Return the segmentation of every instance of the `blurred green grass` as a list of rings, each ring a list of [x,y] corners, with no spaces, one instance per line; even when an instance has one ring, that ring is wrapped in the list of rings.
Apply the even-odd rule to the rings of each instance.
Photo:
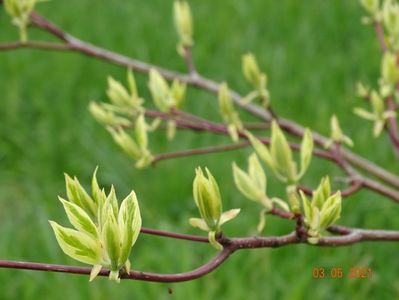
[[[230,168],[232,159],[244,164],[249,150],[168,161],[144,171],[135,170],[131,161],[117,149],[104,129],[93,120],[86,109],[90,99],[105,100],[105,78],[109,74],[123,81],[126,70],[109,64],[75,54],[45,52],[34,50],[20,50],[0,54],[0,243],[0,258],[55,263],[76,263],[62,254],[46,220],[54,219],[67,223],[56,196],[64,193],[63,171],[77,176],[87,184],[96,165],[100,166],[99,179],[104,186],[115,184],[120,198],[134,188],[139,197],[145,226],[183,232],[200,233],[187,226],[187,218],[197,214],[191,196],[193,170],[198,165],[208,165],[219,181],[226,208],[243,207],[241,216],[226,226],[227,234],[239,236],[254,232],[258,216],[256,206],[242,198],[234,189]],[[372,30],[359,24],[363,12],[356,1],[270,1],[256,0],[245,2],[240,0],[220,1],[191,1],[195,20],[195,41],[194,56],[200,71],[211,78],[228,81],[231,86],[244,93],[248,87],[241,77],[240,58],[244,52],[253,51],[269,76],[273,105],[277,113],[328,134],[330,114],[337,113],[343,127],[356,143],[355,150],[396,173],[399,169],[385,136],[370,142],[371,125],[353,116],[351,108],[359,103],[353,93],[357,79],[373,84],[378,76],[380,53]],[[345,248],[316,248],[302,245],[237,253],[216,271],[197,281],[175,284],[158,284],[124,280],[118,285],[101,278],[88,285],[88,278],[80,276],[0,269],[0,299],[53,299],[61,295],[66,299],[209,299],[352,299],[396,298],[399,293],[399,282],[396,271],[399,266],[396,244],[365,243]],[[185,66],[176,53],[176,42],[171,13],[172,1],[158,0],[104,1],[70,1],[51,1],[39,6],[39,11],[69,32],[98,45],[162,66],[183,71]],[[190,270],[216,254],[210,247],[142,235],[133,251],[133,268],[141,270],[172,273]],[[362,192],[345,201],[341,224],[370,228],[399,228],[398,207],[378,195]],[[175,141],[169,145],[161,134],[150,139],[155,153],[223,142],[220,138],[206,134],[179,133]],[[374,276],[370,279],[312,279],[312,268],[322,266],[327,268],[342,267],[347,274],[350,267],[367,266],[373,268]],[[205,115],[216,108],[215,97],[190,88],[187,109]],[[315,185],[321,176],[327,174],[339,175],[335,168],[315,159],[305,183]],[[16,39],[16,31],[0,8],[0,41],[7,41]],[[290,230],[290,224],[270,217],[265,234],[282,234]],[[269,194],[278,195],[283,190],[280,184],[270,178]],[[137,76],[141,93],[148,99],[145,76]],[[31,37],[44,37],[39,32],[31,31]],[[173,288],[173,294],[168,294],[168,287]]]

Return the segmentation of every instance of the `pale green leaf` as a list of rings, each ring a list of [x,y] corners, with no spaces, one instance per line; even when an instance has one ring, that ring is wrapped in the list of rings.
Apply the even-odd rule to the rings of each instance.
[[[272,121],[272,127],[271,142],[270,151],[276,171],[281,174],[289,180],[294,181],[296,176],[294,168],[292,153],[291,149],[285,136],[278,125],[276,121]]]
[[[90,278],[89,280],[90,282],[94,280],[98,275],[101,271],[102,267],[102,265],[94,265],[90,273]]]
[[[372,120],[373,122],[376,118],[376,116],[372,113],[367,111],[362,108],[354,108],[354,113],[360,117],[367,120]]]
[[[272,197],[271,202],[276,204],[285,211],[288,212],[290,211],[289,205],[284,201],[281,199],[277,198],[273,198]]]
[[[121,251],[119,263],[121,265],[125,264],[129,256],[131,249],[136,241],[138,236],[140,232],[142,222],[138,202],[135,193],[132,191],[122,202],[119,212],[118,218],[118,222],[120,230],[121,240]]]
[[[210,231],[210,229],[207,225],[203,219],[197,218],[190,218],[189,221],[190,225],[194,227],[198,228],[204,231]]]
[[[100,209],[101,210],[106,200],[106,196],[103,190],[100,189],[97,179],[97,174],[98,168],[97,166],[93,174],[91,186],[92,186],[92,192],[93,198],[99,210]]]
[[[137,87],[133,72],[131,68],[129,68],[127,72],[127,80],[129,89],[131,96],[137,98],[138,96]]]
[[[121,250],[120,246],[121,242],[120,237],[120,231],[117,223],[113,214],[114,213],[109,213],[104,221],[105,221],[104,225],[102,229],[102,237],[103,245],[109,257],[111,265],[110,268],[113,270],[119,270],[120,266],[119,261]]]
[[[248,171],[249,175],[259,190],[267,192],[266,191],[266,187],[267,181],[265,173],[256,154],[254,153],[252,154],[251,154],[248,160],[249,164]]]
[[[259,222],[257,226],[257,229],[258,233],[261,233],[263,230],[266,224],[266,217],[267,209],[262,209],[260,212],[259,218]]]
[[[302,199],[303,207],[304,212],[305,220],[304,220],[307,225],[310,225],[312,221],[313,217],[313,210],[311,204],[311,203],[306,196],[302,191],[300,191],[301,199]]]
[[[313,143],[313,139],[312,132],[307,128],[304,133],[304,134],[301,145],[300,152],[300,158],[301,164],[300,173],[298,177],[302,177],[308,168],[312,158],[313,148],[314,144]]]
[[[275,172],[275,168],[274,164],[273,159],[269,150],[263,143],[247,131],[246,133],[251,143],[257,154],[273,172]]]
[[[260,202],[261,198],[265,195],[265,191],[264,190],[260,190],[253,181],[253,179],[246,173],[242,170],[234,163],[233,164],[233,175],[235,184],[239,191],[246,197],[251,200],[255,201]]]
[[[240,213],[240,209],[232,209],[222,213],[219,224],[221,225],[233,219]]]
[[[96,226],[87,213],[81,208],[77,205],[71,202],[65,200],[60,197],[59,198],[63,205],[68,218],[72,225],[78,230],[86,233],[90,235],[95,239],[98,239],[99,236],[98,231]]]
[[[101,249],[100,244],[98,240],[94,239],[89,235],[83,232],[63,227],[53,221],[48,221],[52,227],[56,237],[57,241],[64,253],[74,259],[87,264],[95,265],[100,263],[101,259],[100,253]]]

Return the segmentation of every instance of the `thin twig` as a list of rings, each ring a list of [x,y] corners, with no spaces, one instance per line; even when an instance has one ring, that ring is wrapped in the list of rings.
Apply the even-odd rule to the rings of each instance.
[[[205,154],[223,152],[235,150],[247,147],[251,144],[248,142],[242,142],[244,143],[232,144],[228,145],[214,146],[202,148],[191,149],[173,152],[159,154],[155,156],[153,161],[152,164],[155,165],[159,162],[163,160],[174,158],[186,157],[196,155],[201,155]]]
[[[399,133],[397,121],[396,116],[393,116],[388,119],[388,123],[386,127],[393,147],[396,153],[397,157],[399,157]],[[395,104],[394,100],[392,96],[390,96],[386,99],[387,103],[388,111],[395,112]]]
[[[37,41],[28,41],[26,42],[16,42],[6,43],[0,44],[0,50],[3,51],[14,50],[24,48],[30,48],[46,50],[68,51],[72,48],[66,44],[55,43],[51,42]]]
[[[160,230],[147,228],[141,228],[141,233],[146,234],[171,238],[175,239],[179,239],[197,242],[209,243],[209,241],[207,237],[198,236],[186,234],[177,233]]]
[[[183,52],[184,57],[187,67],[188,73],[193,76],[195,76],[198,74],[196,69],[192,55],[191,47],[183,47],[184,54]]]
[[[380,22],[376,21],[374,23],[374,29],[376,33],[378,39],[382,52],[386,52],[388,49],[387,44],[385,40],[385,37],[382,25]]]

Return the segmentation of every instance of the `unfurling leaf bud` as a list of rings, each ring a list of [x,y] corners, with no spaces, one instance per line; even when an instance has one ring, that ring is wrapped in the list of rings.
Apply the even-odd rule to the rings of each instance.
[[[219,188],[216,181],[208,169],[206,168],[208,178],[205,177],[201,168],[196,168],[196,176],[193,183],[193,196],[202,218],[210,229],[217,231],[222,210],[221,196],[219,190]]]
[[[240,211],[240,209],[233,209],[226,212],[222,213],[222,208],[221,197],[218,185],[215,179],[208,169],[206,167],[207,178],[199,166],[196,170],[196,175],[193,184],[193,195],[195,203],[201,216],[201,219],[196,218],[192,218],[188,221],[191,225],[205,231],[208,231],[209,241],[215,248],[219,250],[223,248],[216,240],[216,234],[220,232],[220,226],[226,222],[236,217]]]
[[[259,156],[281,181],[286,182],[291,185],[296,183],[304,174],[309,166],[313,150],[313,138],[309,129],[305,130],[303,139],[301,145],[301,170],[298,172],[296,163],[293,159],[291,148],[285,136],[275,120],[272,123],[272,130],[270,144],[270,148],[266,147],[263,143],[253,136],[248,131],[246,133],[252,145]]]
[[[296,181],[296,165],[293,159],[292,151],[285,136],[278,125],[276,121],[272,121],[272,131],[271,138],[270,151],[274,161],[275,168],[277,173],[281,174],[287,181],[292,183]]]
[[[40,2],[45,2],[42,0],[3,0],[6,12],[9,14],[12,19],[12,23],[19,29],[20,39],[21,42],[27,42],[28,38],[27,32],[27,28],[30,22],[30,15],[34,8],[36,4]]]
[[[136,161],[136,168],[143,168],[147,166],[152,162],[153,158],[148,148],[148,139],[147,134],[148,130],[148,126],[145,121],[143,113],[137,117],[135,128],[135,140],[121,128],[117,128],[109,127],[107,128],[116,143],[131,157]]]
[[[237,112],[235,111],[233,103],[228,86],[225,82],[220,86],[218,96],[219,106],[219,110],[222,117],[224,121],[227,125],[228,131],[233,141],[238,141],[238,131],[242,129],[242,124]]]
[[[264,107],[268,108],[270,99],[269,92],[267,89],[267,78],[266,74],[261,72],[255,57],[251,52],[242,56],[242,68],[245,79],[252,85],[255,90],[251,93],[245,97],[244,101],[248,103],[252,101],[252,99],[256,98],[260,98]]]
[[[233,171],[234,181],[236,186],[241,193],[247,198],[251,200],[259,203],[265,208],[269,211],[273,208],[271,200],[267,197],[266,192],[266,176],[255,153],[248,158],[249,163],[248,174],[241,169],[233,162]]]
[[[260,70],[257,62],[255,56],[251,53],[249,53],[242,56],[242,67],[244,76],[247,81],[256,89],[265,88],[267,83],[267,80],[265,76]]]
[[[176,29],[180,40],[178,48],[185,47],[191,47],[193,44],[193,25],[190,7],[186,1],[182,0],[174,0],[174,20]]]
[[[242,170],[233,162],[233,171],[234,181],[236,186],[241,193],[247,198],[261,204],[263,208],[260,212],[260,220],[257,227],[258,232],[262,231],[265,225],[265,214],[269,212],[273,209],[273,204],[276,204],[284,209],[285,211],[289,211],[289,207],[283,200],[276,198],[271,199],[267,196],[266,191],[266,182],[267,184],[266,176],[256,154],[254,153],[249,157],[248,162],[248,171],[247,173]]]
[[[137,118],[135,128],[135,134],[138,146],[139,146],[141,150],[143,150],[147,149],[148,145],[148,141],[147,130],[148,130],[143,113]]]
[[[141,152],[139,147],[135,141],[121,128],[113,129],[115,128],[109,127],[108,126],[108,130],[112,136],[115,142],[130,156],[134,159],[136,160],[140,159],[141,155]]]
[[[151,69],[150,73],[148,86],[150,90],[155,106],[162,112],[169,112],[173,108],[180,108],[184,100],[186,92],[186,85],[177,80],[174,80],[170,89],[168,84],[164,77],[155,69]]]
[[[334,116],[333,114],[330,121],[331,131],[330,139],[325,143],[324,147],[327,148],[331,147],[332,143],[340,144],[344,143],[351,147],[353,147],[353,142],[349,137],[345,135],[340,127],[340,125],[338,119],[335,114]]]
[[[172,99],[170,95],[169,87],[166,81],[158,71],[154,69],[150,70],[150,74],[148,86],[150,90],[154,103],[159,110],[163,112],[168,112],[173,105]]]
[[[82,200],[82,193],[91,199],[84,189],[79,187],[77,179],[72,182],[69,176],[66,176],[68,201],[60,198],[68,218],[75,229],[65,228],[52,221],[49,222],[54,231],[58,243],[65,254],[81,262],[93,265],[90,275],[91,282],[99,273],[103,267],[110,269],[109,279],[119,281],[119,272],[122,268],[128,273],[130,268],[129,256],[132,248],[136,241],[141,228],[141,219],[140,212],[136,196],[133,191],[123,200],[120,209],[113,186],[107,198],[105,195],[104,190],[99,188],[96,177],[97,168],[93,175],[92,184],[93,197],[94,201],[97,206],[97,212],[93,215],[91,209],[87,209],[81,204],[87,200]]]
[[[108,97],[113,105],[113,109],[119,112],[124,112],[128,113],[135,112],[141,112],[144,110],[142,106],[144,101],[138,96],[137,89],[133,73],[131,70],[128,70],[127,75],[127,79],[129,90],[124,87],[121,83],[110,76],[108,76],[108,86],[106,92]]]
[[[127,119],[126,118],[117,116],[114,112],[108,109],[102,104],[97,104],[96,102],[92,101],[89,105],[89,110],[93,117],[100,123],[104,125],[115,126],[130,126],[131,122]]]
[[[364,119],[374,121],[374,125],[373,132],[374,137],[378,137],[381,133],[384,128],[386,122],[389,118],[397,116],[394,111],[386,111],[384,102],[380,95],[375,91],[371,91],[370,101],[372,108],[372,112],[367,111],[362,108],[354,108],[354,113]]]
[[[317,190],[313,192],[312,200],[310,201],[301,190],[301,195],[303,207],[304,221],[308,228],[308,243],[317,244],[321,236],[321,233],[336,222],[339,218],[341,213],[341,194],[339,190],[335,194],[331,195],[330,184],[328,177],[323,178]]]
[[[107,92],[106,90],[107,95],[113,104],[119,106],[129,106],[130,104],[130,96],[128,92],[122,84],[114,79],[113,77],[109,76],[108,77],[108,87]]]
[[[174,107],[177,108],[181,108],[184,102],[186,94],[186,84],[183,83],[176,79],[174,79],[171,88],[171,95],[174,100]]]
[[[306,128],[304,132],[304,135],[301,143],[300,152],[300,172],[297,177],[299,177],[299,178],[303,176],[307,170],[310,164],[313,152],[313,149],[314,145],[312,133],[310,129]]]

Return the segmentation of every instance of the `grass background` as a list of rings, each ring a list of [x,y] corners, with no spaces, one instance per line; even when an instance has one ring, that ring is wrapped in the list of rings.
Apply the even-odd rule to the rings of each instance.
[[[197,214],[191,195],[191,185],[196,165],[209,166],[219,182],[226,208],[242,207],[241,216],[226,226],[226,234],[236,236],[254,233],[258,216],[258,207],[241,197],[234,188],[230,167],[233,160],[244,166],[249,150],[167,161],[145,171],[134,170],[132,162],[113,143],[107,132],[90,117],[87,108],[90,99],[105,100],[105,78],[109,74],[123,81],[125,69],[75,54],[56,53],[33,50],[20,50],[0,54],[0,258],[53,263],[77,264],[62,253],[46,220],[53,219],[68,224],[56,195],[64,195],[63,171],[76,176],[87,185],[95,166],[100,166],[99,180],[106,188],[115,183],[120,199],[132,189],[138,194],[145,226],[181,232],[200,233],[187,225],[187,219]],[[277,113],[328,134],[330,114],[337,113],[343,127],[356,143],[355,150],[397,174],[399,169],[385,136],[371,141],[371,124],[354,117],[351,110],[362,103],[354,95],[354,86],[359,79],[374,85],[378,77],[380,53],[373,31],[359,23],[363,13],[357,1],[296,1],[232,0],[226,1],[192,0],[195,22],[195,41],[194,56],[200,72],[216,80],[227,80],[232,87],[244,93],[249,89],[241,75],[240,56],[247,51],[254,52],[269,76],[273,105]],[[101,278],[88,285],[88,278],[80,276],[0,269],[0,299],[53,299],[61,296],[66,299],[245,299],[390,299],[398,297],[399,292],[397,244],[366,243],[344,248],[317,248],[304,245],[239,252],[214,272],[197,281],[175,284],[158,284],[123,280],[119,285]],[[171,14],[172,0],[88,1],[53,1],[39,6],[39,11],[69,32],[98,45],[148,62],[183,71],[185,66],[176,53],[176,41]],[[208,246],[141,235],[133,251],[133,269],[171,273],[187,271],[210,259],[216,252]],[[370,228],[399,228],[398,207],[375,194],[361,192],[345,201],[340,224]],[[168,143],[162,133],[151,136],[151,147],[155,153],[204,145],[223,144],[226,139],[206,134],[179,133],[173,143]],[[350,267],[370,267],[374,270],[372,279],[312,279],[313,267],[342,267],[347,275]],[[190,88],[186,109],[211,118],[217,118],[215,97]],[[340,175],[334,167],[315,159],[304,182],[314,186],[323,174]],[[0,41],[16,40],[16,32],[1,7],[0,12]],[[290,230],[290,223],[270,217],[264,234],[284,234]],[[282,186],[270,176],[268,194],[281,196]],[[141,94],[149,100],[145,76],[137,76]],[[32,31],[31,37],[42,38],[42,34]]]

